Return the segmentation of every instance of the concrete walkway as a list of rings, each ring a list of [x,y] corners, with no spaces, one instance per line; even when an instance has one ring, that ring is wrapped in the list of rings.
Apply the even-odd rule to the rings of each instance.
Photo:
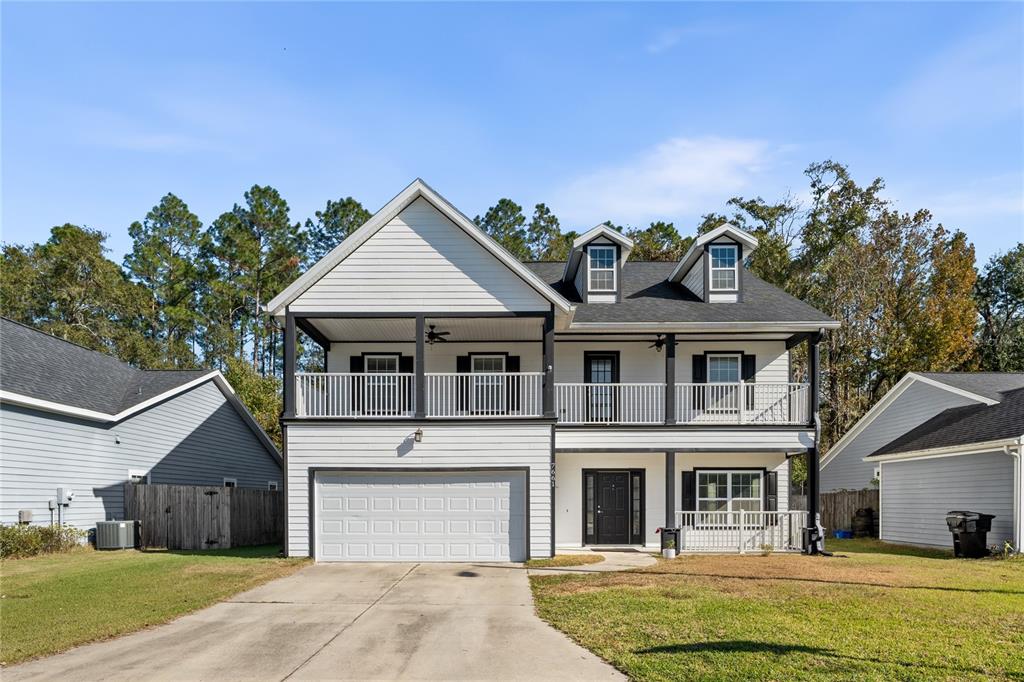
[[[560,554],[599,554],[605,559],[598,563],[552,568],[531,568],[527,570],[530,575],[552,575],[564,573],[594,573],[629,570],[654,565],[658,560],[648,552],[638,551],[567,550],[557,552]]]
[[[450,680],[624,680],[617,671],[540,620],[534,612],[526,571],[512,566],[452,564],[318,564],[168,624],[3,670],[3,681],[57,679],[234,680],[395,679]]]

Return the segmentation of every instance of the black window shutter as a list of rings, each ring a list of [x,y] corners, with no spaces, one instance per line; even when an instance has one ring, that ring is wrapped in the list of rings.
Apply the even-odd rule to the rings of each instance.
[[[472,378],[469,376],[461,376],[457,378],[457,390],[458,410],[463,411],[468,410],[470,383]],[[456,356],[456,371],[461,375],[469,375],[471,371],[471,360],[470,356]]]
[[[743,354],[742,359],[741,377],[744,382],[752,383],[755,381],[756,367],[756,355]],[[749,389],[745,388],[744,392],[746,396],[746,410],[754,410],[754,393],[755,389],[751,388]]]
[[[707,372],[706,357],[702,354],[692,356],[692,382],[697,384],[707,383]],[[704,402],[705,394],[704,390],[697,388],[693,388],[693,407],[698,410],[703,410],[705,406]]]
[[[771,471],[766,473],[765,478],[765,486],[764,503],[765,511],[774,512],[778,510],[778,476],[776,471]]]
[[[696,471],[682,471],[681,488],[681,511],[696,511]]]
[[[522,388],[519,382],[523,379],[520,377],[516,378],[509,378],[506,387],[506,391],[507,411],[517,411],[520,409]],[[506,373],[516,373],[520,372],[520,356],[506,356],[505,365]]]
[[[415,391],[414,386],[414,381],[406,377],[398,378],[397,388],[399,396],[405,411],[412,411],[412,399]],[[410,374],[414,373],[414,356],[400,355],[398,366],[399,373],[404,374]]]
[[[352,404],[354,410],[361,410],[361,392],[362,387],[361,380],[357,378],[352,377],[347,380],[350,382],[350,389]],[[360,374],[364,373],[364,358],[361,356],[350,356],[350,373],[355,374]]]

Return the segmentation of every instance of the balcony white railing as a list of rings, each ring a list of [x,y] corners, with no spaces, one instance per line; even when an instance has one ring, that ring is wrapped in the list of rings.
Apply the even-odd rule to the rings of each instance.
[[[771,424],[775,425],[796,424],[807,424],[809,420],[809,385],[800,383],[693,383],[676,385],[676,423]]]
[[[738,552],[777,551],[782,552],[802,550],[802,531],[807,521],[807,511],[768,512],[739,510],[735,511],[676,511],[675,516],[676,525],[680,530],[678,552]]]
[[[538,417],[543,414],[542,395],[543,373],[537,372],[515,373],[429,373],[425,375],[426,387],[426,417],[458,417],[475,418],[498,417]]]
[[[665,383],[622,383],[608,384],[560,383],[555,385],[556,411],[560,423],[573,424],[655,424],[664,422],[664,402]]]
[[[412,416],[415,411],[415,375],[410,373],[397,374],[393,373],[305,373],[296,375],[296,410],[299,417],[334,417],[367,418]]]

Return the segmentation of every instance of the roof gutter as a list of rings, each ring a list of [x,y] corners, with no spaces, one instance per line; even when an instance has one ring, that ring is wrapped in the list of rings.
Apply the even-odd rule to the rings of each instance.
[[[994,440],[904,452],[864,456],[861,461],[868,462],[886,462],[913,459],[919,459],[970,454],[982,451],[988,451],[1001,450],[1005,452],[1008,447],[1019,447],[1024,436]]]
[[[675,331],[679,332],[694,331],[751,331],[784,332],[817,331],[824,329],[840,328],[841,323],[831,320],[826,321],[802,321],[781,323],[776,321],[764,322],[573,322],[568,330],[612,331],[657,332]]]

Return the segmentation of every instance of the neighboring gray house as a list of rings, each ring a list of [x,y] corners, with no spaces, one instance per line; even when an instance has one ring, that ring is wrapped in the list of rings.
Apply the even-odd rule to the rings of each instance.
[[[1024,373],[908,373],[828,454],[822,462],[822,489],[863,488],[870,476],[880,479],[880,537],[884,541],[950,547],[951,538],[944,520],[948,510],[969,510],[997,515],[988,542],[996,546],[1008,541],[1020,549],[1024,503],[1021,456],[1024,434]]]
[[[65,522],[86,530],[99,521],[123,518],[123,484],[129,480],[157,483],[220,485],[275,489],[282,483],[281,456],[218,371],[143,371],[113,358],[0,317],[0,523],[17,523],[19,509],[32,511],[34,524],[49,524],[51,517],[50,503],[59,487],[71,488],[76,495],[65,513]]]

